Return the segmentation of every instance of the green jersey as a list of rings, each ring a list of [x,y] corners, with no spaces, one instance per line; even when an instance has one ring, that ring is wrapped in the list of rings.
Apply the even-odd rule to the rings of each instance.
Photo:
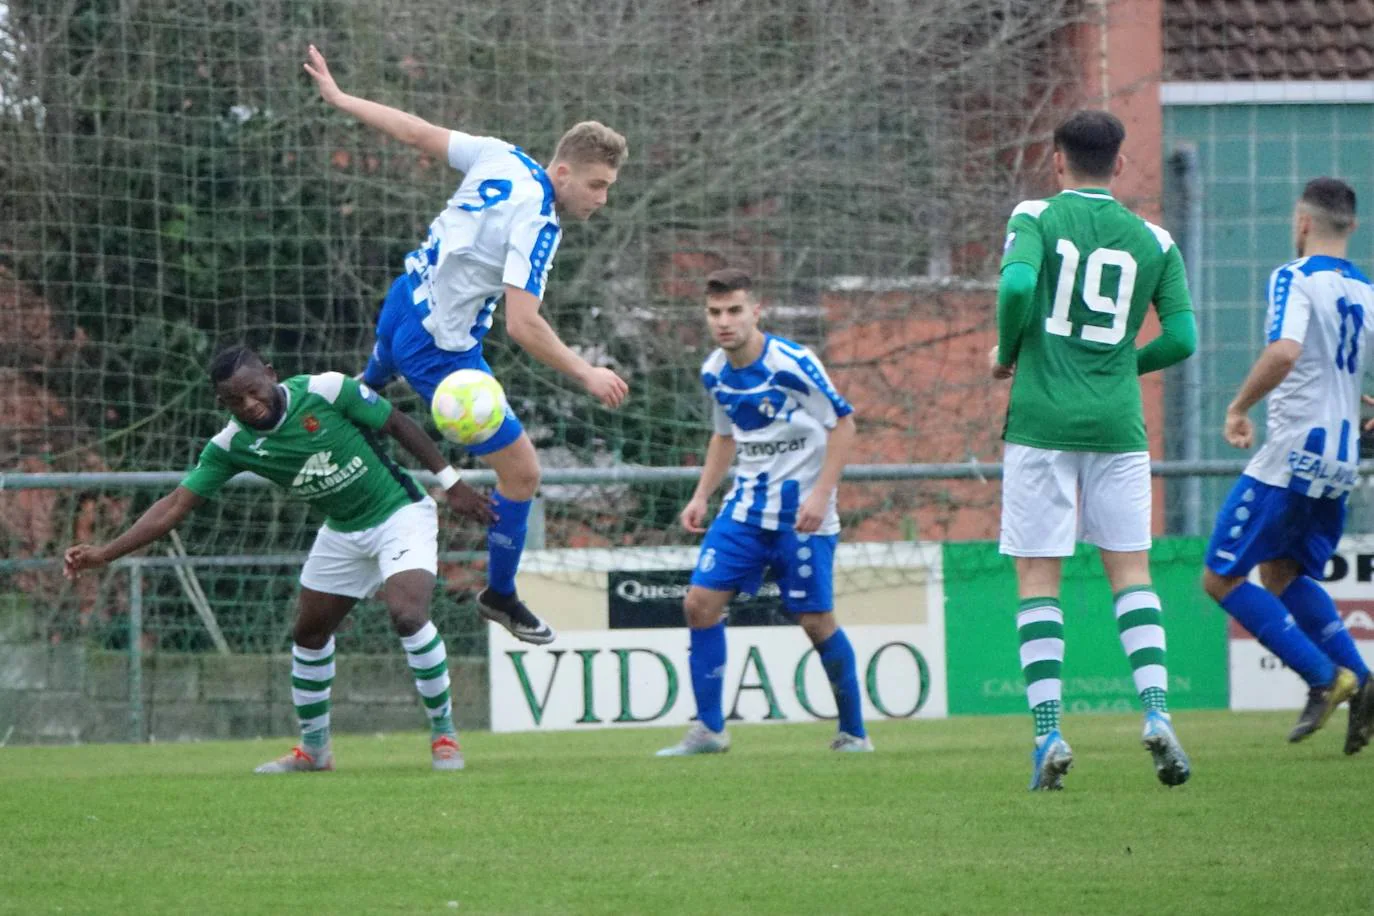
[[[1039,272],[1035,296],[1021,335],[1003,438],[1008,442],[1055,450],[1107,452],[1147,451],[1148,447],[1137,369],[1135,340],[1152,301],[1161,319],[1191,307],[1182,257],[1168,232],[1131,212],[1103,189],[1068,190],[1046,200],[1024,201],[1015,208],[1010,219],[1002,267],[1023,262]]]
[[[415,480],[386,455],[373,433],[384,425],[392,411],[391,404],[363,384],[336,372],[292,377],[281,384],[286,398],[286,409],[278,424],[271,430],[248,429],[233,420],[205,446],[196,465],[181,484],[204,498],[213,495],[238,472],[248,471],[272,481],[292,495],[310,503],[325,515],[327,526],[339,532],[353,532],[376,526],[404,505],[424,499],[424,493]]]

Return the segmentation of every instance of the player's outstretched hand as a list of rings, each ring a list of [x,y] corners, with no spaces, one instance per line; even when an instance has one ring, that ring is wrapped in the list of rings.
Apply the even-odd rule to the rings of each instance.
[[[335,105],[343,94],[329,71],[327,63],[324,57],[312,43],[308,49],[308,58],[304,65],[304,69],[315,81],[322,97],[328,104]]]
[[[493,523],[497,519],[490,498],[460,481],[444,493],[450,510],[461,517],[486,525]]]
[[[704,533],[708,509],[706,500],[693,498],[684,508],[680,514],[680,523],[686,531],[696,534]]]
[[[1253,443],[1253,426],[1248,415],[1229,410],[1226,414],[1223,435],[1224,439],[1231,445],[1237,448],[1249,448]]]
[[[628,384],[613,371],[603,367],[593,367],[584,380],[584,386],[588,393],[599,400],[605,407],[613,409],[619,407],[628,396],[629,390]]]
[[[63,575],[70,580],[74,580],[82,571],[103,566],[106,562],[99,547],[92,545],[81,544],[69,548],[64,555]]]
[[[813,491],[802,503],[797,512],[794,528],[795,532],[803,534],[815,533],[822,523],[829,509],[829,498]]]
[[[1361,400],[1364,405],[1374,407],[1374,397],[1367,395],[1361,395]],[[1365,422],[1363,426],[1364,431],[1369,432],[1374,431],[1374,418],[1372,418]]]

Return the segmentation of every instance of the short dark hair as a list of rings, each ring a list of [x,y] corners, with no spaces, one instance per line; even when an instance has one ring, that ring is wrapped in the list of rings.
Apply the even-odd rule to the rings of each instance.
[[[1330,230],[1342,234],[1349,232],[1355,224],[1356,214],[1356,194],[1352,187],[1344,181],[1329,177],[1319,177],[1311,180],[1306,185],[1300,199],[1310,212]]]
[[[216,386],[228,380],[242,367],[260,368],[266,365],[259,355],[247,346],[234,345],[220,351],[211,360],[208,371],[212,384]]]
[[[707,276],[705,286],[706,296],[720,296],[741,290],[752,293],[753,283],[750,274],[740,268],[728,267],[714,271]]]
[[[1086,108],[1076,112],[1057,127],[1053,136],[1054,147],[1065,155],[1071,171],[1080,176],[1092,178],[1108,178],[1112,176],[1120,149],[1125,137],[1125,128],[1119,119],[1107,111]]]

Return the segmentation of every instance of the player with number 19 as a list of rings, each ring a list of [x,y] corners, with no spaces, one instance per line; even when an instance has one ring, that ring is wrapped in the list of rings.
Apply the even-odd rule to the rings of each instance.
[[[1167,673],[1161,604],[1152,588],[1149,566],[1152,496],[1148,444],[1138,377],[1186,359],[1196,349],[1196,329],[1181,255],[1168,232],[1138,216],[1114,199],[1109,186],[1123,168],[1124,126],[1107,111],[1084,110],[1065,120],[1054,133],[1054,165],[1062,191],[1053,198],[1020,202],[1010,217],[998,293],[998,346],[991,357],[993,378],[1013,378],[1005,427],[1001,552],[1015,557],[1020,604],[1017,620],[1021,660],[1036,729],[1031,790],[1059,789],[1073,756],[1059,729],[1064,651],[1063,614],[1059,602],[1062,557],[1072,556],[1078,539],[1098,546],[1113,593],[1118,630],[1147,716],[1142,740],[1151,753],[1158,778],[1168,786],[1186,782],[1191,769],[1167,714]],[[1160,337],[1138,350],[1134,343],[1152,302],[1163,326]]]

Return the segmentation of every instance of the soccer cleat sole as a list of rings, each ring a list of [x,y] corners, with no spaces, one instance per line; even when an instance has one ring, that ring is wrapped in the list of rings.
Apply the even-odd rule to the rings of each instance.
[[[719,754],[728,752],[732,743],[727,732],[720,733],[710,738],[702,738],[703,730],[698,726],[689,731],[686,737],[677,744],[661,749],[655,753],[655,757],[677,757]]]
[[[1030,787],[1030,791],[1061,791],[1063,787],[1063,777],[1072,769],[1073,759],[1072,752],[1068,751],[1047,758],[1036,775],[1034,781]]]
[[[432,743],[432,769],[438,771],[462,771],[465,767],[465,760],[461,748],[455,739],[450,738],[449,740],[439,739]]]
[[[1371,735],[1374,730],[1374,677],[1370,677],[1349,702],[1349,718],[1346,737],[1343,750],[1346,755],[1355,755],[1370,743]]]
[[[1336,678],[1319,719],[1314,723],[1309,724],[1300,722],[1289,734],[1288,739],[1289,743],[1298,743],[1322,728],[1341,704],[1353,699],[1359,691],[1359,683],[1354,673],[1344,668],[1338,668]]]
[[[508,614],[497,609],[490,608],[479,601],[477,605],[479,616],[500,626],[520,641],[535,645],[546,645],[555,641],[557,633],[546,624],[542,630],[530,631],[518,627]]]
[[[1190,765],[1185,756],[1162,735],[1155,735],[1143,740],[1144,747],[1151,753],[1154,763],[1157,777],[1162,784],[1170,788],[1182,785],[1188,781],[1191,775]]]
[[[724,747],[712,749],[683,749],[677,746],[661,749],[655,753],[655,757],[665,758],[710,755],[717,755],[727,753],[730,749],[728,745]]]
[[[875,749],[870,739],[866,737],[861,739],[848,736],[843,739],[837,738],[832,740],[829,745],[829,749],[838,753],[872,753]]]
[[[322,766],[314,765],[315,761],[303,754],[296,748],[291,753],[263,764],[254,769],[254,774],[265,775],[275,775],[293,773],[332,772],[334,769],[334,759],[331,751]],[[300,765],[303,760],[308,761],[310,765]]]

